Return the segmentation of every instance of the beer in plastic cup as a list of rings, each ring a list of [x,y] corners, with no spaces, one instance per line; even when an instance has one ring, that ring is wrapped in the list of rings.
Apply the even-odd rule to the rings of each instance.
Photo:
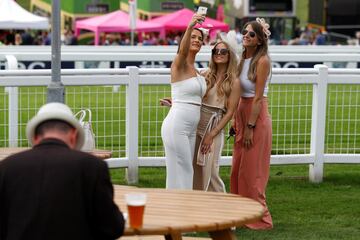
[[[143,219],[146,201],[146,194],[144,193],[127,193],[129,194],[125,194],[125,198],[127,205],[129,221],[129,224],[131,228],[138,229],[142,227],[143,223]]]

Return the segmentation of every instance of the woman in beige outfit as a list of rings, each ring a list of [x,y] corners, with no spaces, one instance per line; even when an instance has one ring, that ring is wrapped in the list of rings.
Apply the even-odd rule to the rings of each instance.
[[[231,31],[217,43],[213,47],[211,60],[208,68],[204,74],[207,85],[207,91],[204,96],[202,102],[200,119],[197,130],[195,148],[195,153],[193,163],[194,172],[193,185],[194,189],[207,191],[224,192],[225,188],[224,184],[219,175],[219,162],[223,146],[224,138],[224,134],[223,129],[232,117],[237,107],[240,96],[240,82],[236,75],[237,61],[236,50],[240,49],[236,44],[235,32]]]

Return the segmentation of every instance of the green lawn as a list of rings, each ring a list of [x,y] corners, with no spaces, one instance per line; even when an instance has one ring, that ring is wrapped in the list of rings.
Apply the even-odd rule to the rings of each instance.
[[[317,184],[310,183],[308,179],[308,166],[303,165],[287,166],[271,166],[270,178],[267,190],[267,197],[268,203],[274,222],[274,229],[269,231],[256,231],[244,229],[239,229],[235,232],[239,239],[259,240],[268,239],[287,239],[291,240],[296,239],[310,240],[331,239],[337,240],[340,239],[359,239],[360,233],[360,165],[346,165],[334,164],[325,166],[323,183]],[[165,168],[140,168],[139,175],[140,182],[137,186],[149,188],[151,187],[161,188],[165,187]],[[124,169],[111,170],[112,179],[115,184],[126,184]],[[222,167],[221,171],[221,175],[228,189],[230,167]],[[201,234],[201,236],[206,236],[206,234]]]

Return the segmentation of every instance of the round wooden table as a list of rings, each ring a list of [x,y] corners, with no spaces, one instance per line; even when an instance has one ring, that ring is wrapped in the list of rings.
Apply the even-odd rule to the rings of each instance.
[[[164,235],[166,239],[182,239],[182,233],[191,232],[208,232],[213,239],[229,240],[236,239],[235,234],[231,231],[231,227],[240,226],[258,220],[263,214],[263,207],[258,203],[250,199],[238,196],[233,194],[208,192],[188,190],[171,190],[143,188],[131,188],[114,185],[115,196],[114,199],[123,212],[127,212],[127,208],[125,203],[124,194],[130,192],[142,192],[147,193],[147,203],[145,208],[144,223],[143,228],[137,230],[130,228],[127,223],[124,235]]]

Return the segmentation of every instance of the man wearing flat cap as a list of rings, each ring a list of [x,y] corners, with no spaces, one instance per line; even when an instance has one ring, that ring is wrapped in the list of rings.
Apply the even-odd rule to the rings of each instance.
[[[106,240],[115,239],[121,236],[124,230],[124,217],[113,201],[113,189],[110,179],[107,164],[103,161],[87,153],[79,151],[84,142],[84,131],[68,106],[61,103],[50,103],[41,107],[36,116],[28,122],[26,131],[29,142],[33,145],[32,149],[11,156],[0,162],[0,240],[20,240],[24,239],[43,240],[88,240],[97,239]]]

